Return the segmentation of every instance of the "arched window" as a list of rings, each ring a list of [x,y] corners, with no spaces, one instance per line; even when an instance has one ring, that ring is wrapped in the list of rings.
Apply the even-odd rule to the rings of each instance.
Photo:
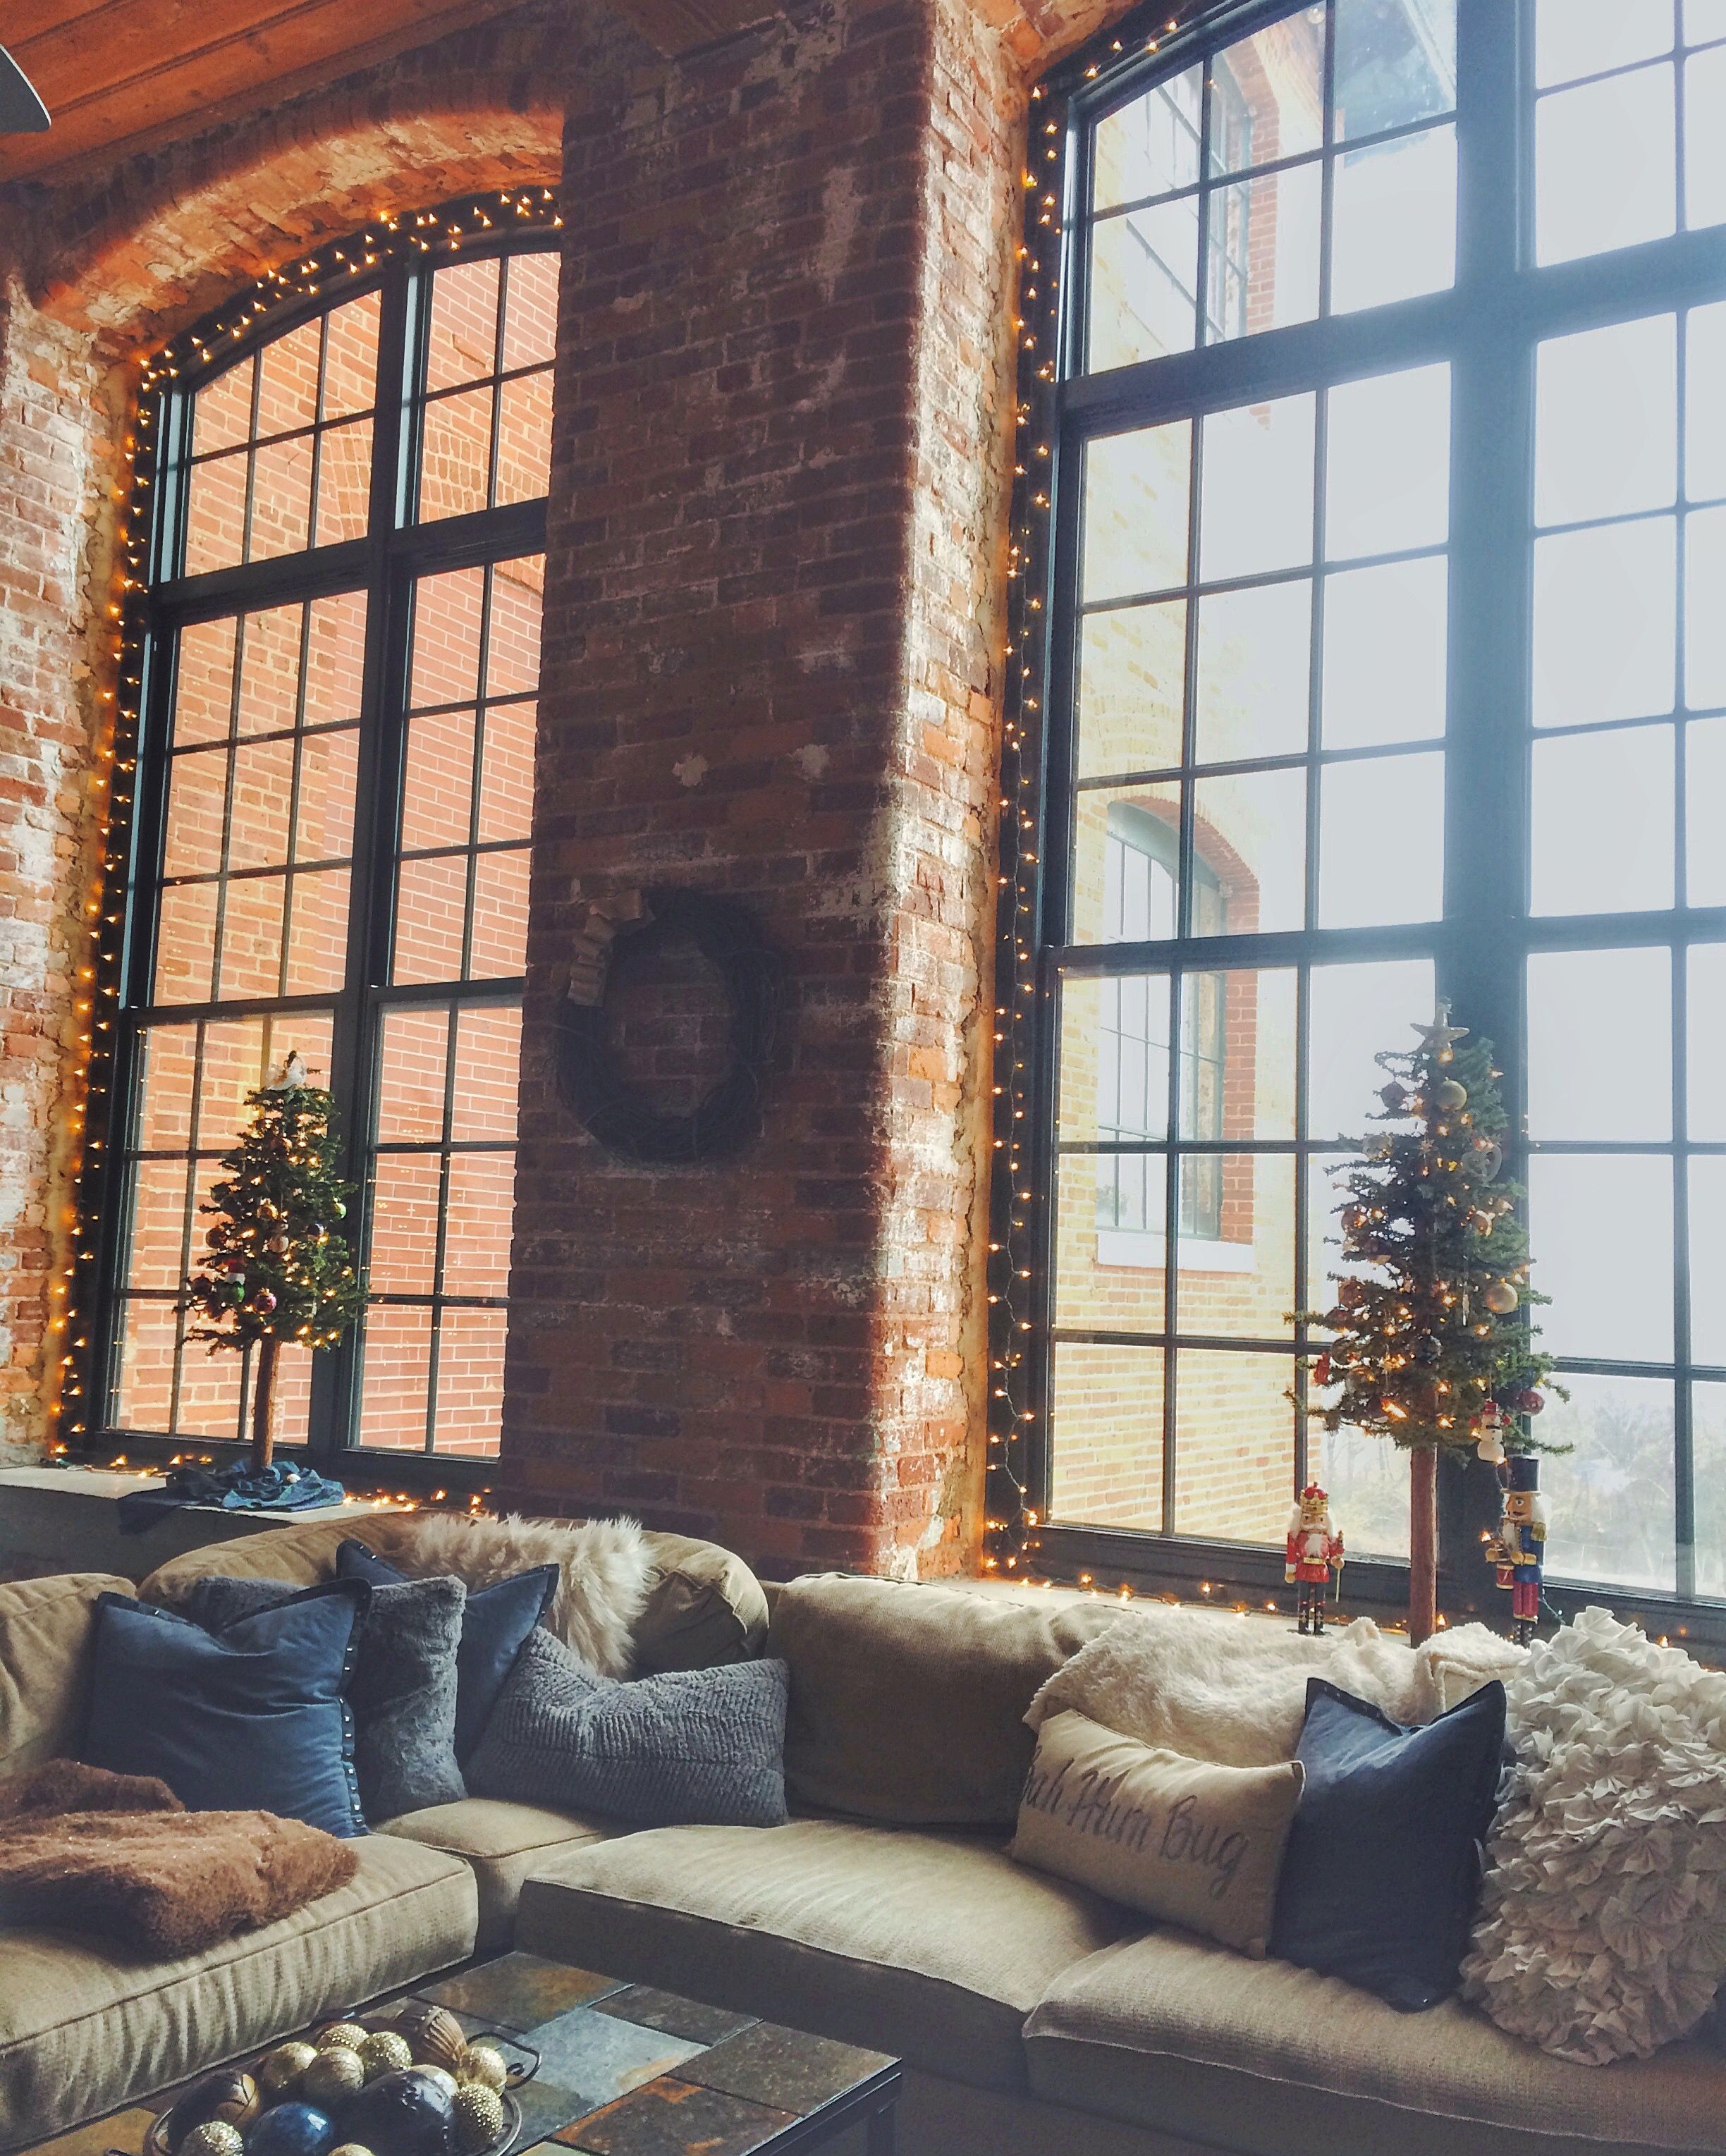
[[[141,685],[124,935],[105,947],[115,1028],[85,1199],[94,1357],[71,1431],[210,1441],[244,1434],[242,1363],[189,1342],[176,1295],[204,1239],[198,1209],[241,1122],[243,1097],[295,1049],[341,1106],[372,1297],[362,1332],[339,1352],[282,1354],[282,1442],[485,1457],[499,1449],[559,261],[549,203],[536,190],[388,223],[262,285],[177,342],[153,388],[154,467],[142,473],[151,568],[126,660]]]
[[[1549,1578],[1662,1607],[1726,1596],[1726,1131],[1717,1075],[1726,1039],[1726,875],[1714,837],[1726,801],[1726,12],[1713,0],[1599,7],[1570,0],[1239,1],[1122,20],[1035,91],[1027,156],[1013,648],[1003,838],[1002,1175],[996,1214],[997,1516],[1038,1513],[1041,1562],[1276,1586],[1250,1548],[1279,1535],[1291,1488],[1321,1471],[1357,1553],[1394,1561],[1407,1544],[1400,1464],[1372,1440],[1309,1442],[1302,1406],[1312,1337],[1288,1313],[1324,1304],[1337,1169],[1374,1106],[1376,1049],[1406,1044],[1440,988],[1498,1048],[1524,1152],[1542,1322],[1573,1398],[1548,1405],[1540,1433],[1574,1450],[1549,1462]],[[1169,1232],[1155,1281],[1098,1280],[1073,1201],[1112,1145],[1106,1181],[1174,1224],[1197,1163],[1251,1201],[1252,1271],[1224,1280]],[[1220,1120],[1194,1115],[1179,1078],[1206,1009],[1223,1017]],[[1184,1045],[1158,1103],[1123,1107],[1109,1075],[1171,1040]],[[1457,1487],[1445,1517],[1456,1577],[1467,1579],[1491,1492]],[[1158,1539],[1099,1541],[1099,1523]]]

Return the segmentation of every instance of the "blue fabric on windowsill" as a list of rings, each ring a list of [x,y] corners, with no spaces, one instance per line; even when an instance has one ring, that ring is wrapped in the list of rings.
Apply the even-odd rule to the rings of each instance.
[[[255,1512],[293,1512],[342,1503],[345,1493],[342,1485],[293,1462],[275,1462],[259,1471],[246,1461],[239,1461],[220,1471],[183,1466],[168,1469],[164,1488],[128,1492],[118,1500],[118,1527],[122,1535],[141,1534],[162,1517],[191,1505],[216,1506],[226,1510]]]

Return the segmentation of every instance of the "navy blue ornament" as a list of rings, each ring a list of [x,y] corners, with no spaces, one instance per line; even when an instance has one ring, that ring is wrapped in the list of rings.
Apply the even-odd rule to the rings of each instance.
[[[336,2128],[327,2114],[313,2106],[298,2101],[279,2104],[261,2113],[245,2134],[247,2156],[326,2156],[336,2141]]]
[[[449,2144],[454,2092],[420,2070],[412,2068],[382,2076],[361,2092],[342,2112],[343,2139],[361,2143],[378,2156],[444,2156]]]

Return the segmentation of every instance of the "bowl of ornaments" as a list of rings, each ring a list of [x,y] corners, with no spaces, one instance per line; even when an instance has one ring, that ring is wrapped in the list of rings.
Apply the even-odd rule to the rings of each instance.
[[[143,2156],[507,2156],[520,2131],[521,2113],[511,2092],[536,2071],[537,2056],[514,2037],[470,2037],[455,2015],[435,2005],[414,1999],[379,2015],[343,2017],[320,2029],[310,2041],[280,2042],[246,2068],[219,2068],[196,2082],[152,2123]]]

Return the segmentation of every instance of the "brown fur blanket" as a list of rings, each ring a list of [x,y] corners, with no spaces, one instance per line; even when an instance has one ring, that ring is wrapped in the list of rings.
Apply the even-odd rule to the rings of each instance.
[[[256,1811],[189,1813],[163,1783],[61,1760],[0,1780],[0,1921],[94,1930],[156,1958],[196,1953],[239,1932],[270,1923],[352,1880],[358,1862],[352,1845],[309,1825]]]

